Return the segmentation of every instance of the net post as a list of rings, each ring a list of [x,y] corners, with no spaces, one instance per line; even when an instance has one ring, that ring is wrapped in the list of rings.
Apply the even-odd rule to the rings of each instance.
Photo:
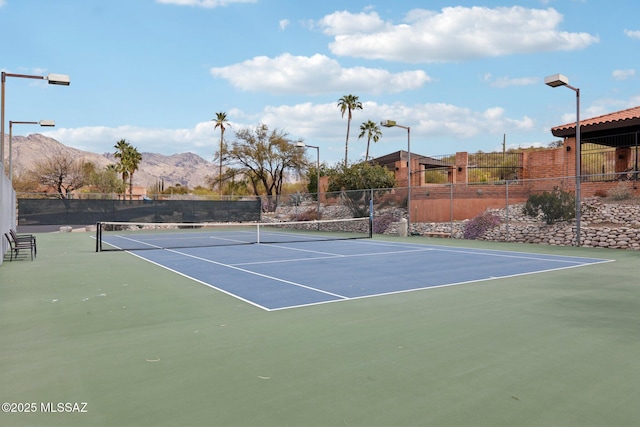
[[[373,238],[373,221],[374,217],[373,208],[373,188],[371,191],[371,195],[369,203],[369,208],[370,212],[369,217],[369,238]]]
[[[96,225],[96,252],[100,252],[101,250],[101,222],[97,222]]]
[[[257,223],[256,230],[256,243],[259,244],[260,242],[260,223]]]

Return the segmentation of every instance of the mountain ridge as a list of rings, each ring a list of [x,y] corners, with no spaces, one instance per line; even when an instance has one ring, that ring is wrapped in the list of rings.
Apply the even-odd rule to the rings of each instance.
[[[208,176],[214,176],[218,170],[215,165],[196,154],[190,152],[167,155],[156,153],[141,152],[142,160],[137,171],[133,174],[133,182],[134,186],[150,187],[163,180],[165,188],[177,184],[191,188],[198,186],[206,186]],[[40,134],[31,134],[27,136],[12,136],[12,160],[14,177],[24,174],[38,162],[53,154],[61,153],[64,155],[94,163],[99,168],[103,168],[110,164],[118,163],[112,153],[99,154],[69,147],[54,139]],[[9,152],[7,143],[5,153],[5,161],[8,162]]]

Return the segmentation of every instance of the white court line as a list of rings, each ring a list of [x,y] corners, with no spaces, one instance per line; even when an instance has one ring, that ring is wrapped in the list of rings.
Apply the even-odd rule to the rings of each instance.
[[[159,249],[165,249],[165,247],[152,244],[147,242],[148,241],[162,241],[168,238],[172,240],[185,240],[190,241],[200,239],[210,239],[233,242],[236,243],[253,244],[254,242],[242,240],[238,240],[230,238],[226,238],[218,236],[195,236],[175,237],[171,237],[168,235],[164,236],[152,237],[149,238],[145,241],[132,238],[121,235],[113,235],[107,237],[115,237],[124,239],[129,241]],[[108,244],[110,244],[107,240],[103,240]],[[198,245],[194,245],[194,247],[198,247]]]
[[[326,256],[322,256],[306,258],[302,258],[279,260],[263,261],[239,263],[230,264],[236,266],[266,264],[286,263],[318,260],[322,259],[345,258],[351,258],[375,256],[386,255],[390,255],[412,253],[432,251],[432,249],[427,248],[423,249],[416,249],[388,252],[383,252],[360,254],[352,254],[348,255],[340,254],[327,254]],[[304,252],[316,252],[307,250]],[[323,252],[319,252],[317,253],[323,254]]]
[[[348,299],[349,297],[330,292],[315,288],[295,282],[255,272],[238,267],[228,264],[222,263],[182,252],[175,250],[171,249],[167,249],[167,251],[203,261],[217,265],[250,274],[276,281],[303,288],[328,295],[342,299]]]
[[[154,245],[149,243],[130,238],[125,236],[120,235],[116,235],[112,237],[117,237],[126,240],[140,244],[146,245],[157,249],[164,249],[160,246]],[[106,241],[105,240],[106,243],[116,247],[120,249],[123,249],[121,248],[116,246]]]
[[[504,250],[481,249],[473,250],[469,248],[453,248],[436,245],[424,245],[435,251],[447,252],[459,254],[465,254],[511,258],[545,261],[561,262],[582,265],[588,265],[614,261],[614,260],[571,255],[539,254],[524,252],[511,252],[515,255],[506,254]],[[416,243],[402,243],[366,241],[359,241],[360,244],[380,246],[405,247],[409,247],[422,246],[422,244]],[[594,260],[589,262],[585,262],[580,260]],[[570,260],[575,258],[575,262]],[[558,259],[556,258],[567,258],[565,259]]]

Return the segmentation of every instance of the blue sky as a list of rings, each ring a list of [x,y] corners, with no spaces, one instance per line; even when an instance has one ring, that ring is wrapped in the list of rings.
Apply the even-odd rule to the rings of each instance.
[[[349,161],[363,159],[367,140],[358,138],[360,123],[390,119],[411,128],[411,151],[425,155],[501,150],[504,133],[508,147],[546,146],[555,140],[549,128],[575,120],[575,93],[565,88],[549,88],[543,84],[545,76],[558,73],[568,76],[571,84],[581,89],[582,119],[640,105],[640,3],[636,0],[483,0],[433,1],[172,0],[0,0],[0,69],[10,73],[45,75],[50,72],[70,75],[70,87],[50,86],[39,80],[7,78],[5,130],[9,121],[56,120],[56,129],[45,132],[36,126],[14,125],[14,135],[42,133],[70,146],[97,153],[112,152],[117,140],[125,138],[142,152],[177,153],[192,152],[212,161],[220,137],[212,121],[217,112],[226,111],[230,126],[224,139],[233,139],[233,132],[263,123],[320,148],[321,160],[333,163],[343,160],[347,120],[341,116],[336,101],[345,94],[357,94],[365,109],[354,112],[349,143]],[[383,137],[370,148],[373,157],[406,148],[406,131],[400,128],[382,128]]]

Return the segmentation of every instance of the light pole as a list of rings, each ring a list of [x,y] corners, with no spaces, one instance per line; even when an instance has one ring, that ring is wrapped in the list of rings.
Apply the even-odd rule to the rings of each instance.
[[[56,123],[52,120],[42,120],[38,121],[9,121],[9,178],[12,183],[12,175],[13,177],[12,168],[12,128],[14,124],[26,124],[39,125],[43,127],[54,127]]]
[[[576,175],[575,194],[576,200],[575,204],[576,216],[576,246],[580,246],[581,239],[580,235],[581,209],[581,203],[580,199],[581,195],[581,140],[580,117],[580,89],[569,85],[567,77],[561,74],[557,74],[545,77],[545,84],[552,87],[564,86],[572,90],[576,93],[576,134],[575,161]]]
[[[317,165],[316,163],[317,173],[317,220],[320,220],[320,215],[321,217],[320,210],[320,155],[319,146],[308,145],[301,141],[295,143],[296,147],[304,148],[308,147],[311,148],[315,148],[317,152]]]
[[[5,126],[5,82],[7,77],[26,78],[33,79],[48,80],[49,85],[50,84],[69,86],[70,82],[70,78],[68,75],[58,74],[48,74],[47,76],[31,75],[8,73],[3,71],[1,74],[1,84],[0,107],[0,162],[4,162],[4,148]]]
[[[402,128],[407,130],[408,164],[408,169],[407,178],[408,186],[407,209],[408,216],[407,221],[407,228],[410,236],[411,212],[411,182],[412,168],[411,159],[410,136],[410,127],[397,124],[394,120],[385,120],[380,123],[384,127],[397,127]]]

